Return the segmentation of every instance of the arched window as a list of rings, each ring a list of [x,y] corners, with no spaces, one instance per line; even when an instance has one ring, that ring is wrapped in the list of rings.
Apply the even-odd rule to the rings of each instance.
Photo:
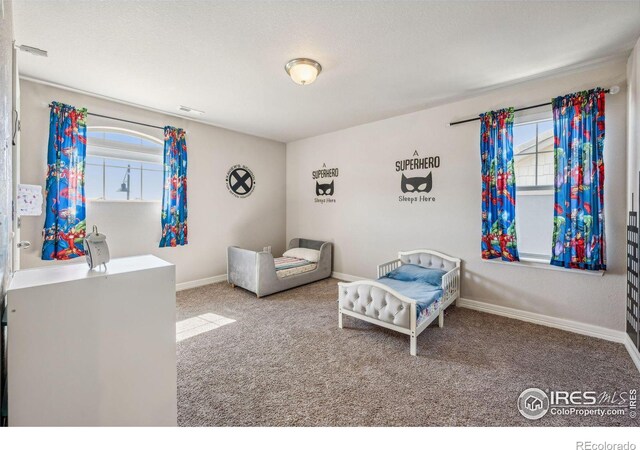
[[[121,128],[105,127],[87,127],[87,152],[85,174],[85,196],[89,200],[128,201],[158,201],[162,200],[163,184],[163,143],[161,139],[131,130]]]

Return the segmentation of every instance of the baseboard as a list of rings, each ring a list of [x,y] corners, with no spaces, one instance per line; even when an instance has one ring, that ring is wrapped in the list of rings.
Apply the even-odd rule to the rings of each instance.
[[[626,348],[638,370],[640,371],[640,352],[633,342],[629,336],[625,332],[625,337],[624,344]]]
[[[201,279],[200,279],[176,284],[176,291],[180,291],[188,289],[194,288],[227,280],[227,274],[220,275]]]
[[[578,322],[515,309],[464,298],[460,298],[457,304],[458,306],[479,311],[546,326],[614,342],[623,344],[627,350],[638,371],[640,371],[640,353],[629,336],[624,332]]]
[[[215,276],[176,284],[176,291],[180,291],[193,288],[228,280],[226,274]],[[339,272],[332,272],[331,277],[344,281],[356,281],[363,280],[366,278],[341,273]]]
[[[352,282],[354,281],[358,281],[366,279],[366,278],[346,274],[338,272],[332,272],[331,277],[334,278],[344,281]]]
[[[557,318],[541,314],[529,312],[513,308],[501,306],[465,298],[459,298],[457,306],[515,319],[585,335],[619,343],[624,343],[626,333],[606,328],[565,319]]]

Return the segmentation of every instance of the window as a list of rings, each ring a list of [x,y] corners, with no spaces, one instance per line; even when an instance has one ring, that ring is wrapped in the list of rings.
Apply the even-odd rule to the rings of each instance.
[[[538,260],[546,262],[550,260],[552,243],[554,196],[554,139],[553,122],[550,111],[542,117],[538,116],[538,120],[522,120],[514,125],[513,134],[514,161],[517,192],[516,220],[519,252],[521,259]]]
[[[87,152],[85,172],[85,197],[90,200],[131,201],[161,201],[163,192],[163,145],[162,140],[129,130],[116,128],[94,127],[88,127],[87,134]]]
[[[522,189],[526,190],[543,188],[548,189],[552,188],[554,179],[554,150],[553,143],[554,139],[553,122],[552,118],[538,121],[514,125],[513,134],[514,141],[513,145],[516,180],[517,189]]]

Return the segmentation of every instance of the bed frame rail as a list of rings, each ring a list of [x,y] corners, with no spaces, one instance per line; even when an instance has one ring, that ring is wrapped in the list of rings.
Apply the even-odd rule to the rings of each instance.
[[[391,261],[381,264],[377,266],[377,277],[379,278],[384,276],[388,274],[388,273],[402,265],[402,261],[400,259],[396,259]]]
[[[452,270],[448,272],[443,276],[442,281],[443,293],[443,297],[442,304],[450,304],[449,300],[458,298],[460,289],[460,269],[461,268],[457,267]]]

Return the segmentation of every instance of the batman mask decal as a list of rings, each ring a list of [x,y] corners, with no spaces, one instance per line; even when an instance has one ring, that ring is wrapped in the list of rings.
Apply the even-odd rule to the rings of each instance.
[[[321,184],[319,184],[316,180],[316,195],[319,196],[333,196],[334,192],[334,182],[332,179],[331,183]]]
[[[432,174],[431,172],[425,177],[414,177],[408,178],[402,173],[401,185],[402,193],[427,193],[431,191],[432,187]]]

